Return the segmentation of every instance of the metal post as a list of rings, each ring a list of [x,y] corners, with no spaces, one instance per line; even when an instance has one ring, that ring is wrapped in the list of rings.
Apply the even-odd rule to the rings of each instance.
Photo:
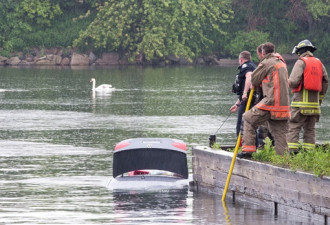
[[[216,135],[210,135],[209,138],[209,147],[212,147],[215,142],[216,144]]]

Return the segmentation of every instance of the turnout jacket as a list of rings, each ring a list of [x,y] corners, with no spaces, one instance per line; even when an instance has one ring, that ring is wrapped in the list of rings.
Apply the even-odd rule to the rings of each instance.
[[[251,78],[251,82],[253,86],[257,87],[261,86],[263,94],[263,98],[255,107],[261,110],[270,111],[271,115],[271,119],[276,120],[288,120],[290,117],[289,94],[288,81],[288,74],[286,64],[280,56],[273,53],[268,53],[262,60],[259,64],[256,70],[252,73]]]
[[[292,108],[299,108],[300,113],[304,115],[321,115],[320,105],[327,91],[328,87],[328,75],[326,70],[323,64],[321,62],[322,70],[322,83],[321,85],[323,90],[319,91],[306,90],[303,83],[304,81],[304,72],[306,72],[306,62],[308,62],[307,57],[314,57],[310,51],[306,51],[308,52],[303,53],[297,61],[294,66],[290,75],[289,82],[289,87],[298,91],[293,92],[293,95],[291,105]],[[309,65],[309,67],[314,66],[318,66],[316,65]],[[299,86],[301,87],[299,91]]]

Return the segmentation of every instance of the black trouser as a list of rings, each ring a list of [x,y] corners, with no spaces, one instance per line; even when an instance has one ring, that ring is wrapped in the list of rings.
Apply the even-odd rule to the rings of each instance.
[[[240,105],[238,107],[237,121],[236,128],[236,133],[238,137],[240,130],[241,132],[241,127],[243,127],[243,123],[242,118],[243,114],[245,111],[247,103],[247,101],[241,101]]]

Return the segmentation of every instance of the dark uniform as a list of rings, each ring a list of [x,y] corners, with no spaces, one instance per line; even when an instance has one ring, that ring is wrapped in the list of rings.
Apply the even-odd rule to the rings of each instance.
[[[241,102],[238,108],[237,122],[236,127],[236,133],[238,137],[242,124],[242,116],[245,111],[247,103],[247,101],[242,101],[242,97],[244,90],[246,78],[246,73],[251,72],[253,72],[255,70],[256,66],[253,62],[249,61],[247,61],[238,67],[239,72],[236,76],[235,83],[234,83],[232,91],[237,94],[240,101]],[[249,92],[248,95],[249,97]]]

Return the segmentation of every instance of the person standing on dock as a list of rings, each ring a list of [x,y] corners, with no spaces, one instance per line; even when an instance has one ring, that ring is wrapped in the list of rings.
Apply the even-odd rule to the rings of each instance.
[[[249,91],[251,86],[251,75],[254,70],[255,70],[256,66],[251,60],[251,53],[247,51],[242,51],[239,55],[239,62],[240,66],[238,68],[239,72],[236,76],[235,82],[233,85],[232,92],[238,95],[238,99],[237,100],[233,106],[231,106],[230,111],[233,113],[237,111],[238,111],[236,127],[236,135],[238,136],[241,130],[242,122],[242,116],[245,111],[247,103],[247,99],[249,95]]]
[[[264,144],[264,141],[266,137],[269,137],[272,142],[273,146],[275,144],[274,139],[269,131],[268,126],[268,122],[266,122],[266,123],[259,126],[257,130],[257,138],[258,142],[257,148],[263,148]],[[259,59],[261,61],[263,57],[262,52],[262,48],[263,44],[261,44],[256,48],[256,52]],[[257,103],[258,102],[262,100],[263,96],[262,90],[257,90],[259,91]],[[278,56],[281,57],[278,53],[274,53]],[[282,61],[285,61],[283,60],[285,59],[281,58]]]
[[[287,142],[286,137],[288,130],[288,120],[290,117],[289,98],[288,79],[288,73],[286,63],[281,58],[278,53],[275,53],[275,48],[274,44],[267,42],[262,45],[262,59],[257,68],[251,75],[251,82],[254,87],[258,87],[261,85],[263,96],[262,100],[251,109],[243,114],[244,124],[244,131],[242,152],[237,155],[237,157],[244,157],[248,158],[251,157],[253,152],[256,152],[255,138],[256,138],[255,130],[261,125],[268,121],[270,132],[274,138],[275,142],[275,149],[277,154],[283,155],[287,148]]]
[[[324,66],[320,60],[314,57],[313,53],[316,49],[309,40],[304,40],[294,47],[292,54],[296,53],[299,57],[294,66],[290,75],[289,81],[289,85],[292,89],[293,95],[291,105],[291,117],[289,121],[288,148],[289,147],[289,152],[298,153],[299,149],[299,133],[303,127],[303,149],[314,149],[315,145],[315,123],[318,122],[321,113],[320,106],[328,88],[328,75]]]

